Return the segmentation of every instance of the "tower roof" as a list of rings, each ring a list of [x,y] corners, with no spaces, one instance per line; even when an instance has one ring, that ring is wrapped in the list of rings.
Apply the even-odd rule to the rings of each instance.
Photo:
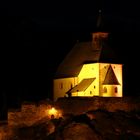
[[[97,24],[96,22],[97,29],[101,27],[102,21],[101,12],[103,11],[99,10],[99,14],[97,20]]]
[[[98,13],[96,25],[95,32],[102,32],[107,30],[106,23],[107,22],[105,16],[104,14],[103,16],[103,13],[101,9],[98,11]]]

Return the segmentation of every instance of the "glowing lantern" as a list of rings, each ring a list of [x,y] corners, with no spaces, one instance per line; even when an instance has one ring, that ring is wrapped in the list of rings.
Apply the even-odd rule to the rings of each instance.
[[[52,107],[50,108],[45,111],[47,116],[52,119],[62,117],[62,111],[54,108],[55,107]]]
[[[56,115],[57,114],[57,110],[53,107],[48,111],[49,115]]]
[[[53,119],[54,118],[57,116],[58,112],[53,106],[52,108],[48,110],[48,113],[49,117]]]

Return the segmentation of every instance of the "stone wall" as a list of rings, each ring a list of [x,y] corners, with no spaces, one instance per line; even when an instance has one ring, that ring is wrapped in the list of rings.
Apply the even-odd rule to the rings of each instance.
[[[10,109],[8,112],[8,126],[30,126],[37,122],[38,121],[44,118],[49,118],[48,113],[47,115],[46,110],[50,109],[52,105],[48,103],[47,102],[38,104],[33,103],[29,102],[31,103],[27,102],[29,103],[23,103],[20,110],[16,110]]]
[[[88,112],[89,111],[100,109],[103,110],[107,110],[111,112],[113,112],[117,110],[121,110],[126,112],[133,111],[140,111],[140,97],[93,97],[87,98],[89,97],[73,97],[71,98],[60,98],[55,102],[50,103],[50,102],[45,101],[38,104],[32,103],[23,103],[21,109],[19,110],[11,110],[11,108],[8,112],[8,123],[0,124],[0,140],[5,140],[7,136],[8,137],[12,136],[13,133],[15,133],[16,129],[14,129],[19,127],[26,126],[30,126],[34,124],[43,119],[49,120],[50,118],[48,111],[50,109],[53,107],[55,107],[59,113],[59,110],[62,111],[62,114],[71,114],[76,115]]]
[[[0,124],[0,140],[5,140],[7,136],[8,132],[8,125],[4,124]]]
[[[1,121],[0,124],[0,140],[5,140],[9,139],[15,135],[18,128],[26,126],[30,126],[34,124],[43,119],[46,119],[46,121],[50,119],[50,116],[48,116],[47,111],[48,110],[52,108],[53,104],[52,102],[49,102],[45,100],[44,101],[40,101],[38,104],[31,102],[26,102],[22,103],[21,108],[19,109],[9,109],[8,112],[8,120],[6,121]],[[15,138],[16,140],[16,137]]]
[[[131,111],[140,111],[140,97],[89,97],[91,98],[85,97],[84,98],[78,97],[74,97],[70,98],[60,98],[56,101],[55,106],[62,109],[64,113],[68,113],[79,114],[84,113],[88,111],[100,109],[103,110],[107,110],[111,112],[113,112],[117,110],[120,110],[128,112]]]
[[[44,118],[46,119],[50,119],[50,117],[48,111],[53,106],[58,110],[56,111],[61,110],[62,114],[72,113],[73,114],[79,114],[87,112],[93,110],[101,109],[102,110],[107,110],[111,112],[113,112],[117,110],[120,110],[128,112],[129,111],[140,111],[140,97],[89,97],[91,98],[85,97],[73,97],[71,98],[60,98],[55,102],[52,103],[44,101],[45,102],[40,102],[38,105],[34,103],[23,103],[21,109],[19,110],[9,110],[8,113],[8,126],[30,126],[37,122],[38,121]]]

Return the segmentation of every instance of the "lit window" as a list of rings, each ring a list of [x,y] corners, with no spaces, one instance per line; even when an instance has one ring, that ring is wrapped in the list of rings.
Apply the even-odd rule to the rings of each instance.
[[[108,88],[104,87],[104,93],[107,93],[107,89]]]

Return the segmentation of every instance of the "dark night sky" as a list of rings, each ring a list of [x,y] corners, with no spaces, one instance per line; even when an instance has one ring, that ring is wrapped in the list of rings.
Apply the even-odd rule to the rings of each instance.
[[[98,11],[101,7],[105,22],[106,28],[110,33],[110,37],[109,39],[111,46],[119,57],[119,62],[124,64],[124,89],[125,95],[140,95],[139,81],[140,77],[139,72],[139,63],[140,57],[139,53],[140,21],[139,3],[130,3],[125,1],[121,2],[117,1],[115,2],[110,0],[107,2],[95,0],[91,2],[82,3],[71,1],[69,4],[67,1],[63,2],[58,1],[33,3],[29,2],[19,3],[11,1],[3,3],[0,7],[1,29],[1,45],[1,65],[1,94],[6,93],[8,100],[13,100],[16,105],[16,100],[32,99],[36,100],[50,97],[52,78],[55,71],[58,65],[73,46],[77,40],[82,41],[86,41],[90,39],[90,33],[96,30],[95,28]]]

